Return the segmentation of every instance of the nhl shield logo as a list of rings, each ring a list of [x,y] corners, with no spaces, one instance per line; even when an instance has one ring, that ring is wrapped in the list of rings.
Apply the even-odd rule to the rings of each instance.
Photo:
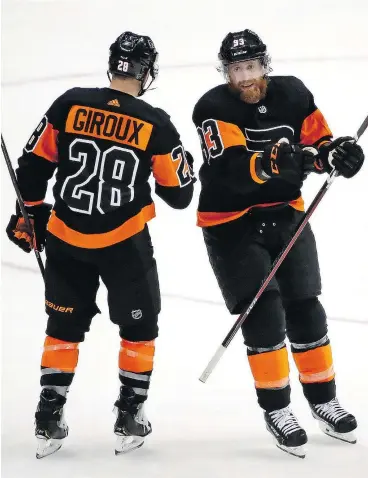
[[[132,310],[131,313],[133,319],[137,320],[141,318],[142,317],[142,313],[141,309],[136,309],[138,310]]]
[[[258,111],[261,113],[265,113],[267,112],[267,108],[263,105],[258,107]]]

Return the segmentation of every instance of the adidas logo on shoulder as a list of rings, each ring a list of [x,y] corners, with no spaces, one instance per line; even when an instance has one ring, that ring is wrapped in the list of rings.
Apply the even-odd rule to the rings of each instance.
[[[114,99],[110,101],[106,104],[113,106],[120,107],[120,103],[119,103],[118,99]]]

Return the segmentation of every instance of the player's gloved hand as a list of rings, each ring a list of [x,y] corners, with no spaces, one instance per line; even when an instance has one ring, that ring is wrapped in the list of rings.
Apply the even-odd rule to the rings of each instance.
[[[335,167],[337,172],[345,178],[350,178],[356,175],[362,167],[365,157],[362,149],[355,141],[352,137],[347,136],[345,137],[340,137],[329,143],[322,145],[319,149],[319,160],[317,160],[326,172],[331,172],[332,168]]]
[[[24,251],[28,253],[32,250],[34,245],[32,242],[32,232],[34,233],[34,238],[36,242],[37,251],[42,251],[44,248],[46,240],[46,229],[52,207],[51,204],[45,203],[35,206],[25,207],[28,214],[33,231],[29,230],[20,211],[19,206],[17,202],[16,214],[12,215],[6,230],[6,232],[10,240],[17,245]]]
[[[316,166],[316,159],[318,155],[318,149],[312,146],[307,146],[301,145],[301,146],[303,153],[303,180],[305,180],[308,175],[313,172],[321,172]]]
[[[281,178],[293,184],[298,185],[302,182],[303,176],[303,151],[300,146],[283,142],[272,145],[268,145],[262,154],[261,159],[261,165],[265,174],[272,178]]]

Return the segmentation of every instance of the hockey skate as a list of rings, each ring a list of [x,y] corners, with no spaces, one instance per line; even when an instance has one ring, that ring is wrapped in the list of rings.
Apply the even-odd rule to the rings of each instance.
[[[322,431],[329,436],[353,444],[357,443],[356,437],[353,432],[357,427],[357,422],[354,416],[342,408],[336,397],[334,399],[326,403],[314,405],[310,404],[313,417],[317,420]]]
[[[114,427],[114,432],[117,436],[115,448],[115,455],[118,455],[129,452],[142,446],[144,442],[144,438],[151,433],[152,429],[151,425],[145,416],[143,403],[139,403],[135,402],[136,396],[133,390],[127,387],[121,387],[119,397],[115,404],[114,410],[117,416],[117,417]]]
[[[64,419],[63,407],[67,399],[56,392],[56,391],[49,389],[43,389],[41,393],[35,416],[35,434],[38,442],[38,446],[36,454],[36,458],[42,458],[58,451],[61,447],[64,439],[68,434],[68,427]]]
[[[291,410],[288,405],[288,407],[270,412],[264,412],[267,430],[272,434],[276,442],[276,446],[287,453],[301,458],[305,458],[305,450],[303,445],[307,443],[307,436],[305,430],[301,428]]]

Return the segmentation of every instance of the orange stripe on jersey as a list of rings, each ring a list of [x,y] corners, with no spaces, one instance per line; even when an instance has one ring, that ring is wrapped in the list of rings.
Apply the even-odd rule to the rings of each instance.
[[[44,203],[44,200],[40,200],[38,201],[24,201],[24,205],[29,207],[31,206],[35,206],[40,205]]]
[[[84,106],[74,105],[70,110],[67,118],[65,132],[72,133],[78,135],[84,135],[128,145],[141,150],[145,151],[151,136],[153,125],[134,117]]]
[[[251,355],[248,356],[248,359],[255,383],[256,388],[282,388],[289,384],[289,369],[288,356],[286,346],[278,350]]]
[[[153,370],[153,359],[155,351],[155,342],[154,340],[146,342],[132,342],[122,339],[121,342],[121,346],[119,354],[119,369],[137,373],[147,372]]]
[[[121,242],[143,230],[145,223],[155,217],[155,208],[153,203],[142,208],[140,212],[126,221],[120,226],[110,231],[103,233],[87,234],[76,231],[68,226],[60,219],[56,215],[53,210],[48,225],[48,231],[63,241],[74,246],[89,249],[95,249],[107,247],[117,243]]]
[[[305,208],[304,207],[304,201],[302,197],[300,195],[300,197],[292,201],[288,204],[296,210],[301,211],[299,212],[304,212]]]
[[[57,138],[59,131],[53,128],[53,124],[49,123],[48,122],[46,127],[39,139],[35,147],[32,152],[37,155],[51,162],[56,163],[58,162]]]
[[[303,383],[307,383],[326,382],[331,380],[335,377],[333,366],[332,352],[330,344],[303,352],[293,353],[293,357],[299,372],[300,381]]]
[[[47,336],[44,343],[44,349],[41,362],[41,367],[51,368],[63,371],[64,372],[73,373],[77,365],[79,352],[78,347],[79,343],[68,342]]]
[[[233,124],[225,122],[218,120],[216,120],[219,132],[224,148],[225,149],[234,146],[246,146],[246,141],[245,136],[242,132],[239,127]],[[207,143],[207,138],[206,141]]]
[[[302,125],[301,134],[301,143],[306,145],[310,145],[319,142],[317,141],[326,136],[331,136],[332,138],[332,133],[324,117],[318,108],[306,118],[305,118]]]
[[[177,173],[177,165],[173,161],[171,153],[161,155],[156,155],[152,157],[152,169],[156,182],[162,186],[166,186],[171,187],[180,186],[180,182]]]
[[[231,212],[203,212],[197,211],[197,226],[202,227],[208,227],[217,225],[232,221],[239,218],[245,214],[250,210],[255,207],[260,208],[265,208],[283,204],[286,204],[282,202],[272,202],[274,203],[257,204],[249,207],[241,211]],[[304,211],[304,201],[301,196],[297,199],[289,202],[288,204],[295,209],[302,212]]]

